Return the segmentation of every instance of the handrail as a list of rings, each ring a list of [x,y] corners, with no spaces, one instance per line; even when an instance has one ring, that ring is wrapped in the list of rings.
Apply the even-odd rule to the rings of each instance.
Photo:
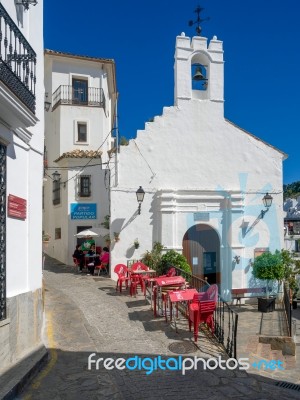
[[[237,358],[237,335],[238,319],[238,315],[229,305],[226,301],[224,301],[218,294],[218,300],[216,309],[214,312],[215,329],[214,336],[223,347],[225,351],[230,357]],[[196,289],[200,292],[202,291],[206,291],[210,285],[207,280],[204,280],[186,271],[184,271],[179,268],[174,266],[177,275],[181,275],[189,282],[189,286]]]
[[[36,54],[28,42],[0,2],[0,80],[35,114],[36,97],[35,99],[36,74]]]

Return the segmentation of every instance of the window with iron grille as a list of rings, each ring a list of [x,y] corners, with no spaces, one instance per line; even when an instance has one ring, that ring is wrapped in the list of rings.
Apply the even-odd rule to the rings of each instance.
[[[77,123],[77,141],[80,142],[87,142],[87,124],[85,123],[79,122],[81,123]]]
[[[61,188],[60,179],[56,181],[53,181],[53,205],[57,205],[60,204],[61,200]]]
[[[81,177],[80,175],[79,190],[79,196],[82,197],[90,197],[91,195],[91,176],[89,175],[82,175]]]

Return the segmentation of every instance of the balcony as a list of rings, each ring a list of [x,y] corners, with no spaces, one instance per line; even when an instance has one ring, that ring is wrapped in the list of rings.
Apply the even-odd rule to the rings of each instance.
[[[3,83],[33,114],[35,113],[36,99],[35,95],[36,75],[36,54],[9,15],[1,3],[0,4],[0,84]],[[11,104],[16,104],[16,100],[14,96],[6,95],[1,87],[1,97]]]
[[[60,105],[71,105],[82,106],[97,107],[101,107],[105,109],[106,103],[104,93],[102,88],[95,88],[91,87],[78,89],[70,85],[62,85],[52,94],[52,110],[53,110]]]

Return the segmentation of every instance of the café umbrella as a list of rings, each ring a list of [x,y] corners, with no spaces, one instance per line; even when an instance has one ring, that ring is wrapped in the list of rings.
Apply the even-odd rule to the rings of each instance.
[[[95,237],[99,237],[100,235],[97,233],[91,230],[87,229],[88,230],[84,230],[80,232],[73,236],[75,236],[79,238]]]

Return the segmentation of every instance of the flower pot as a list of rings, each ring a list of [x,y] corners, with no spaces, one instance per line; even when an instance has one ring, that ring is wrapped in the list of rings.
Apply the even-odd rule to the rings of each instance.
[[[258,311],[266,313],[269,312],[273,312],[275,309],[275,297],[265,298],[267,297],[258,297]]]

